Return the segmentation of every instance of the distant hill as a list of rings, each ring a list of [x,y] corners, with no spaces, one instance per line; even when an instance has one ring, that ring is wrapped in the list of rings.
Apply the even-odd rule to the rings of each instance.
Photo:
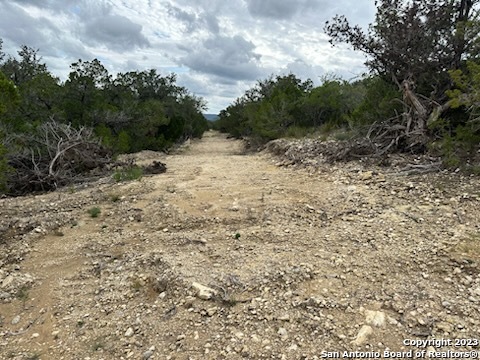
[[[203,114],[206,119],[210,121],[215,121],[219,119],[218,115],[214,114]]]

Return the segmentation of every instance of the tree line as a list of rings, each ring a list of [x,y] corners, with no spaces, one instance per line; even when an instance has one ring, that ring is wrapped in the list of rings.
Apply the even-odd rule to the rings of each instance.
[[[325,78],[320,86],[314,87],[310,80],[302,81],[293,74],[276,76],[260,81],[221,113],[215,127],[238,137],[248,136],[260,143],[283,136],[301,136],[315,132],[329,133],[334,130],[338,138],[362,139],[362,152],[367,145],[373,154],[383,155],[393,151],[418,152],[430,151],[442,156],[447,166],[460,166],[466,158],[476,157],[480,140],[480,79],[479,38],[480,26],[477,0],[378,0],[375,20],[366,31],[352,24],[343,16],[336,16],[324,26],[332,44],[345,43],[365,55],[368,73],[354,81],[345,81],[332,76]]]
[[[0,190],[9,193],[19,193],[35,190],[46,190],[59,185],[75,174],[90,170],[101,164],[102,160],[94,160],[146,149],[158,151],[166,150],[174,144],[192,137],[201,137],[208,124],[202,113],[206,108],[205,101],[177,84],[176,74],[161,75],[155,69],[120,73],[113,76],[98,59],[87,61],[80,60],[70,65],[71,71],[63,82],[49,71],[36,50],[22,45],[17,57],[3,53],[0,38]],[[65,171],[59,176],[61,168]]]

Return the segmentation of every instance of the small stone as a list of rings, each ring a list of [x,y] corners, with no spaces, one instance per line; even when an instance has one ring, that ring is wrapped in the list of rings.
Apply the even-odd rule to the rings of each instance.
[[[367,325],[363,325],[365,326],[362,326],[358,333],[356,337],[352,342],[353,345],[360,346],[364,344],[365,344],[369,337],[373,334],[373,330],[371,326]]]
[[[286,350],[291,351],[296,351],[298,349],[298,345],[297,344],[293,344]]]
[[[131,328],[128,328],[124,335],[126,336],[124,337],[130,337],[134,335],[134,331],[133,328],[129,327]]]
[[[8,276],[3,280],[2,285],[3,288],[6,288],[11,285],[14,281],[14,277],[11,275]]]
[[[20,316],[18,315],[16,316],[12,319],[11,324],[14,325],[18,324],[20,321]]]
[[[378,327],[383,327],[385,324],[386,316],[385,318],[385,313],[380,311],[374,311],[366,310],[365,313],[366,319],[366,323],[373,326]]]
[[[281,336],[282,339],[286,339],[288,337],[288,333],[286,329],[282,327],[276,332]]]
[[[196,296],[201,299],[205,300],[209,300],[210,299],[217,293],[214,289],[210,288],[198,283],[194,282],[193,284],[192,282],[192,287],[196,292]]]
[[[148,351],[147,349],[147,351],[143,353],[142,358],[143,360],[147,360],[151,358],[154,353],[155,352],[149,349]]]
[[[250,336],[252,337],[251,338],[254,343],[258,343],[262,340],[256,335],[254,334]]]
[[[59,330],[56,330],[51,333],[51,334],[54,339],[58,339],[60,332]]]
[[[208,316],[211,317],[218,311],[218,308],[217,307],[213,307],[206,310]]]
[[[446,332],[444,333],[449,333],[453,331],[453,325],[447,322],[442,321],[437,323],[436,326],[437,329]]]
[[[32,338],[37,338],[41,335],[38,333],[33,333],[31,337]]]
[[[372,179],[373,175],[373,172],[371,171],[368,171],[360,173],[360,178],[361,180],[366,181]]]

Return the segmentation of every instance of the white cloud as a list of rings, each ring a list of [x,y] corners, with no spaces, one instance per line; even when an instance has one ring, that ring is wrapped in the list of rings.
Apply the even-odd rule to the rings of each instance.
[[[247,0],[248,8],[251,15],[255,17],[260,17],[276,19],[290,19],[294,17],[297,13],[313,4],[308,0],[280,0],[282,1],[274,0]]]
[[[258,61],[260,60],[260,56],[254,52],[255,46],[252,42],[247,41],[242,37],[238,35],[231,37],[219,36],[210,37],[191,50],[188,55],[182,58],[183,63],[192,70],[217,76],[237,80],[255,80],[261,73],[261,69],[258,65]]]
[[[149,46],[149,42],[141,33],[142,27],[141,25],[134,23],[126,17],[118,15],[109,15],[101,17],[97,17],[93,19],[85,24],[85,39],[86,43],[104,45],[108,48],[121,52],[135,49],[137,47],[145,47]]]
[[[177,72],[179,83],[207,100],[211,111],[218,112],[256,82],[273,74],[292,72],[303,79],[310,78],[315,81],[321,76],[333,72],[350,79],[363,70],[363,57],[343,47],[331,48],[323,31],[324,23],[337,13],[346,15],[352,22],[365,26],[372,21],[375,9],[371,0],[188,0],[139,1],[135,0],[0,0],[0,34],[4,41],[4,51],[13,55],[23,44],[39,49],[50,70],[65,79],[69,71],[69,64],[79,59],[88,60],[99,58],[112,73],[155,68],[162,74]]]

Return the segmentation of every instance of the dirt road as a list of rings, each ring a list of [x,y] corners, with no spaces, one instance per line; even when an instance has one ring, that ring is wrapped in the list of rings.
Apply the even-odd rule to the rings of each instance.
[[[138,154],[139,163],[160,160],[167,164],[167,173],[119,184],[106,179],[96,184],[62,190],[48,194],[0,200],[3,229],[0,245],[0,359],[312,359],[334,357],[338,351],[358,351],[382,357],[385,351],[453,350],[466,352],[479,349],[480,327],[480,232],[479,179],[442,174],[408,177],[384,174],[378,169],[364,169],[358,163],[302,169],[275,166],[279,160],[266,153],[244,155],[241,143],[212,131],[172,156],[148,152]],[[427,342],[425,347],[405,344],[406,339],[428,340],[435,339],[468,339],[457,344]],[[94,218],[87,211],[95,207],[102,212]]]

